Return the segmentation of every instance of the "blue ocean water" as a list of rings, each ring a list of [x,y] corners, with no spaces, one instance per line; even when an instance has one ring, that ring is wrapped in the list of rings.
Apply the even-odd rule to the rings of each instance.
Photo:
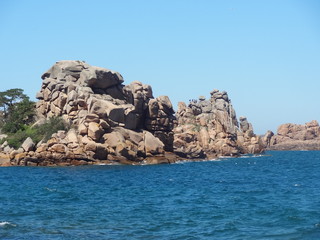
[[[124,166],[41,167],[20,167],[0,168],[0,239],[179,239],[183,240],[210,239],[269,239],[320,239],[320,151],[279,152],[273,151],[261,156],[246,156],[239,158],[224,159],[220,161],[190,162],[168,165]]]

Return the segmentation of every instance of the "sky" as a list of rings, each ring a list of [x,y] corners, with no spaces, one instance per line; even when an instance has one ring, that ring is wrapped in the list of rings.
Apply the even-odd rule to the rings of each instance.
[[[127,84],[136,80],[152,86],[154,96],[168,95],[176,109],[179,101],[187,102],[202,95],[208,98],[213,89],[227,92],[238,117],[246,116],[257,134],[263,134],[268,130],[276,131],[279,124],[290,123],[303,124],[312,120],[320,120],[319,102],[320,96],[320,0],[263,0],[259,1],[235,0],[121,0],[117,1],[99,0],[45,0],[0,0],[0,91],[15,88],[22,88],[33,101],[41,86],[41,75],[58,60],[83,60],[91,65],[108,68],[120,72]]]

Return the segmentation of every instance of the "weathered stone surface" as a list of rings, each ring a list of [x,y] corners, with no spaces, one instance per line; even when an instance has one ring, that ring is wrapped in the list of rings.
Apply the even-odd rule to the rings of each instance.
[[[101,144],[97,144],[94,156],[92,156],[96,159],[101,160],[106,160],[107,158],[108,153],[108,149],[106,145]]]
[[[145,150],[148,156],[149,155],[155,155],[159,154],[164,153],[164,144],[157,138],[153,136],[150,132],[146,131],[144,133],[144,142]]]
[[[31,138],[29,136],[23,143],[21,146],[24,150],[24,151],[28,152],[26,151],[32,151],[34,149],[35,145],[35,144]]]
[[[171,132],[173,130],[175,121],[176,119],[173,115],[174,111],[172,107],[172,105],[168,97],[164,96],[163,96],[158,97],[158,98],[150,100],[148,106],[148,112],[147,117],[145,123],[147,131],[148,130],[152,132],[159,131],[167,132]]]
[[[2,153],[0,153],[0,166],[3,167],[7,167],[12,166],[10,159],[6,158],[8,157]]]
[[[87,135],[88,133],[88,128],[84,125],[86,124],[83,123],[79,124],[78,129],[79,134],[82,135]]]
[[[276,135],[271,134],[269,130],[264,137],[264,142],[267,147],[272,150],[320,150],[320,127],[316,119],[303,125],[289,123],[283,124],[278,127],[278,130]]]
[[[100,120],[98,115],[96,114],[87,114],[86,116],[85,114],[84,121],[84,122],[88,123],[93,122],[99,123]]]
[[[104,89],[117,85],[122,84],[123,80],[122,76],[118,73],[104,68],[96,67],[92,67],[83,70],[80,75],[80,81],[82,81],[92,88]]]
[[[177,116],[178,123],[174,131],[174,149],[180,156],[196,158],[211,157],[225,155],[229,155],[233,156],[245,153],[257,153],[262,152],[264,148],[259,137],[253,133],[252,125],[248,123],[245,117],[240,117],[240,128],[233,108],[226,92],[221,92],[217,90],[212,90],[210,100],[206,100],[203,96],[199,97],[199,101],[195,100],[190,100],[188,106],[184,103],[179,103],[178,107]]]
[[[100,122],[100,127],[105,131],[112,131],[112,127],[123,127],[133,130],[140,130],[145,129],[152,132],[157,131],[161,131],[165,134],[172,132],[174,124],[174,112],[169,98],[165,96],[161,96],[154,100],[151,86],[135,81],[126,86],[122,85],[123,79],[119,73],[103,68],[92,66],[84,62],[78,61],[59,61],[42,76],[43,84],[39,94],[40,103],[37,105],[38,113],[46,118],[54,116],[62,116],[65,120],[79,126],[78,131],[82,136],[89,135],[99,142],[99,137],[95,136],[96,131],[89,131],[89,122]],[[173,145],[171,141],[166,140],[165,144]],[[150,100],[152,104],[148,108]]]
[[[265,143],[266,147],[270,147],[272,136],[273,138],[274,134],[273,132],[269,130],[270,131],[267,131],[263,138],[263,142]]]
[[[102,136],[104,132],[102,128],[100,127],[98,123],[92,122],[90,122],[88,126],[88,136],[95,141],[99,141]]]
[[[48,149],[52,152],[61,153],[65,153],[67,151],[67,147],[63,144],[55,144]]]
[[[99,116],[99,118],[106,120],[110,118],[112,120],[116,122],[124,123],[124,111],[123,107],[116,105],[111,102],[102,100],[96,100],[93,104],[91,108],[89,109],[91,113],[93,113]]]
[[[123,135],[121,133],[114,131],[115,132],[108,133],[103,135],[104,140],[107,145],[113,148],[114,148],[121,143],[125,143],[125,139]]]
[[[35,146],[25,143],[23,154],[14,151],[8,146],[0,146],[0,150],[11,158],[10,164],[17,165],[38,165],[42,166],[55,165],[76,165],[97,163],[101,161],[114,162],[126,164],[147,163],[169,163],[178,159],[175,153],[186,158],[203,158],[218,155],[235,155],[248,152],[254,153],[261,150],[259,137],[254,134],[251,124],[245,119],[240,119],[240,128],[233,108],[226,92],[212,91],[209,101],[202,96],[197,100],[190,101],[189,105],[180,102],[178,111],[175,117],[171,101],[166,95],[154,98],[151,86],[135,81],[125,86],[122,76],[118,73],[108,69],[92,66],[82,61],[59,61],[43,74],[41,90],[37,95],[38,100],[36,107],[38,117],[43,120],[56,116],[60,117],[73,127],[68,132],[58,131],[46,142],[39,143]],[[308,139],[317,134],[316,123],[312,122],[304,137]]]
[[[161,96],[156,99],[159,103],[159,109],[164,111],[165,113],[169,115],[173,113],[174,113],[174,112],[171,101],[170,100],[168,97],[169,96]]]
[[[79,61],[72,61],[66,60],[68,61],[60,61],[58,62],[54,65],[46,72],[42,75],[42,79],[45,80],[46,78],[57,79],[58,77],[62,77],[62,78],[68,75],[70,75],[76,78],[78,78],[80,77],[80,73],[84,68],[85,64],[83,62]]]
[[[14,159],[17,154],[22,153],[25,151],[21,148],[17,149],[19,150],[13,150],[9,155],[10,159]]]
[[[78,143],[78,139],[77,134],[75,130],[76,129],[70,129],[66,135],[66,141],[69,143]]]

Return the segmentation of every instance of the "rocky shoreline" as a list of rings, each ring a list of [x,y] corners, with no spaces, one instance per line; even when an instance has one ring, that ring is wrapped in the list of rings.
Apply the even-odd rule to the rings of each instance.
[[[178,112],[174,111],[170,99],[166,96],[153,97],[152,86],[136,81],[124,86],[124,78],[117,72],[99,67],[92,66],[82,61],[59,61],[43,74],[41,90],[36,95],[38,101],[36,105],[37,120],[36,124],[43,124],[44,121],[53,117],[59,117],[72,126],[70,130],[55,132],[48,141],[35,142],[28,137],[19,149],[11,149],[5,141],[0,147],[0,158],[3,166],[53,166],[99,164],[148,164],[171,163],[184,159],[210,159],[222,156],[237,156],[248,153],[262,153],[265,149],[262,137],[255,135],[252,126],[245,117],[241,117],[239,122],[227,93],[213,90],[209,101],[202,97],[187,103],[179,103]]]
[[[303,125],[288,123],[279,126],[276,134],[270,131],[266,133],[263,139],[268,150],[320,150],[320,128],[319,124],[315,119]]]

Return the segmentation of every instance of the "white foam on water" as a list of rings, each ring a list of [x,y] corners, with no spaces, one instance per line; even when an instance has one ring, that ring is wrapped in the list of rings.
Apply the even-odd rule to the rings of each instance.
[[[222,161],[218,158],[214,159],[207,159],[209,160],[201,159],[193,159],[195,160],[189,159],[183,160],[179,160],[173,163],[174,164],[182,164],[193,163],[200,162],[198,163],[203,162],[209,162]]]
[[[46,187],[45,188],[46,190],[52,192],[56,192],[57,190],[58,189],[53,189]]]
[[[213,162],[217,162],[222,161],[218,158],[214,159],[210,159],[207,161]]]
[[[238,158],[255,158],[264,157],[268,155],[259,154],[256,154],[252,155],[242,155]]]
[[[16,225],[6,221],[2,221],[4,222],[0,222],[0,227],[11,226],[15,227]]]
[[[186,160],[179,160],[175,162],[173,163],[175,164],[184,164],[188,161]]]
[[[140,164],[140,165],[145,166],[145,165],[149,165],[146,160],[143,160]]]

